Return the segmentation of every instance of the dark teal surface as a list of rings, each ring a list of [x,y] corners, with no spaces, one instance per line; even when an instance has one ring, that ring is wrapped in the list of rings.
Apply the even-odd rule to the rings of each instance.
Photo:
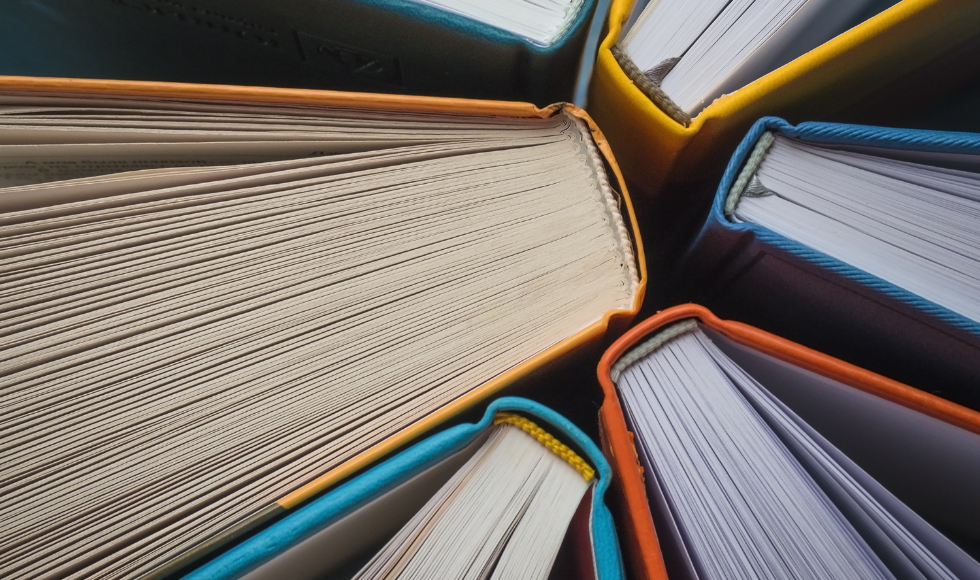
[[[586,37],[598,42],[598,24],[590,36],[591,15],[598,2],[604,13],[609,1],[587,0],[569,31],[552,46],[542,47],[514,35],[467,18],[408,0],[59,0],[4,0],[0,5],[0,74],[191,82],[328,89],[530,101],[540,105],[572,100]]]

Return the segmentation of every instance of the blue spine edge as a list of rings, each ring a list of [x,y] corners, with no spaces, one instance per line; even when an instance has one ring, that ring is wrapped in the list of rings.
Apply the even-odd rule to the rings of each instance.
[[[595,8],[585,42],[578,75],[573,94],[573,104],[585,110],[588,100],[588,91],[597,56],[601,33],[610,9],[612,0],[597,0]],[[587,12],[584,8],[582,12]],[[574,27],[578,25],[577,21]]]
[[[506,44],[519,44],[533,53],[548,55],[563,50],[568,41],[588,22],[588,28],[580,56],[578,73],[574,84],[572,102],[584,109],[587,103],[588,90],[597,54],[601,34],[612,0],[585,0],[578,13],[563,34],[550,45],[544,46],[534,43],[523,37],[464,16],[412,0],[361,0],[380,9],[403,13],[409,17],[434,23],[447,28],[464,30],[472,35],[492,42]]]
[[[726,169],[715,195],[709,216],[698,235],[693,247],[712,229],[718,227],[740,233],[747,233],[760,241],[797,257],[817,267],[843,277],[909,306],[956,328],[980,337],[980,324],[933,302],[871,274],[756,224],[731,222],[724,212],[725,200],[744,163],[762,134],[769,131],[791,138],[818,144],[859,146],[944,153],[980,154],[980,134],[892,128],[817,122],[805,122],[795,126],[778,117],[763,117],[755,123],[738,146]]]
[[[480,422],[457,425],[427,438],[298,509],[264,530],[234,546],[202,566],[184,576],[182,580],[230,580],[241,576],[379,496],[463,448],[491,425],[494,415],[501,411],[515,411],[546,422],[583,451],[598,473],[593,495],[591,519],[592,544],[597,576],[601,580],[621,580],[625,576],[612,516],[603,499],[611,478],[611,468],[594,442],[566,418],[545,406],[530,400],[516,397],[503,397],[492,402]]]
[[[534,43],[523,37],[468,17],[413,0],[360,0],[379,9],[401,13],[415,19],[432,22],[450,29],[464,30],[473,35],[493,42],[511,44],[516,43],[525,46],[531,51],[546,54],[560,50],[571,37],[575,35],[589,18],[597,2],[606,2],[610,0],[586,0],[566,31],[551,44],[545,46]]]

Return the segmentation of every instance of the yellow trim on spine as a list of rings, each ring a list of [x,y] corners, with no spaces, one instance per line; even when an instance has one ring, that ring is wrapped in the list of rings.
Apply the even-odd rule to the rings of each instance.
[[[510,413],[497,413],[494,418],[493,425],[508,423],[521,429],[536,439],[548,449],[564,460],[583,476],[586,481],[590,481],[594,476],[594,469],[572,450],[532,421],[522,416]]]
[[[706,163],[728,158],[754,121],[764,116],[780,116],[794,123],[807,120],[835,121],[859,102],[868,106],[887,101],[886,89],[899,91],[920,81],[909,76],[935,60],[955,75],[958,63],[940,58],[980,37],[980,3],[976,0],[904,0],[760,78],[714,101],[698,113],[687,128],[665,114],[631,81],[613,55],[612,49],[625,35],[624,27],[637,0],[613,0],[609,14],[607,35],[601,44],[590,88],[589,113],[598,123],[613,149],[623,174],[628,178],[636,198],[685,193],[687,189],[676,185],[701,178]],[[724,166],[714,166],[719,178]]]

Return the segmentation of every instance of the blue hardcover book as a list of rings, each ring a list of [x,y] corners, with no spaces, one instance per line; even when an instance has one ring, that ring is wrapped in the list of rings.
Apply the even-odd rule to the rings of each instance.
[[[757,122],[736,150],[717,191],[709,217],[680,264],[692,289],[722,316],[735,318],[975,409],[980,409],[980,135],[809,122],[794,126],[771,116]]]
[[[584,578],[618,580],[624,576],[613,520],[603,500],[612,472],[597,446],[570,421],[539,403],[516,397],[503,397],[491,403],[480,422],[455,425],[416,444],[301,507],[184,576],[183,580],[358,578],[435,577],[550,578]]]
[[[498,0],[474,3],[458,0],[96,0],[9,0],[0,7],[0,74],[13,75],[170,81],[306,88],[528,101],[542,106],[561,101],[584,102],[600,32],[610,0],[561,0],[543,3],[526,0]]]

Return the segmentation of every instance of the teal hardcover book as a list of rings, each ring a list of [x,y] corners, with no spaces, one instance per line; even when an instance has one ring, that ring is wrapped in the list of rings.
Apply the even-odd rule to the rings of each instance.
[[[255,0],[9,0],[0,7],[0,74],[13,75],[169,81],[327,89],[525,101],[541,106],[561,101],[583,102],[601,27],[610,0],[564,0],[543,3],[526,0],[498,0],[476,3],[453,0],[282,0],[275,2]]]
[[[183,580],[341,579],[410,578],[519,578],[529,580],[555,578],[622,580],[623,569],[613,521],[604,499],[611,475],[610,467],[595,444],[567,419],[538,403],[517,397],[503,397],[491,403],[480,422],[456,425],[425,439],[300,508],[184,576]]]
[[[738,147],[719,186],[710,214],[679,266],[702,301],[726,316],[738,319],[974,409],[980,409],[980,273],[980,245],[977,241],[977,217],[980,213],[980,138],[978,134],[811,122],[792,125],[777,117],[760,118]]]

